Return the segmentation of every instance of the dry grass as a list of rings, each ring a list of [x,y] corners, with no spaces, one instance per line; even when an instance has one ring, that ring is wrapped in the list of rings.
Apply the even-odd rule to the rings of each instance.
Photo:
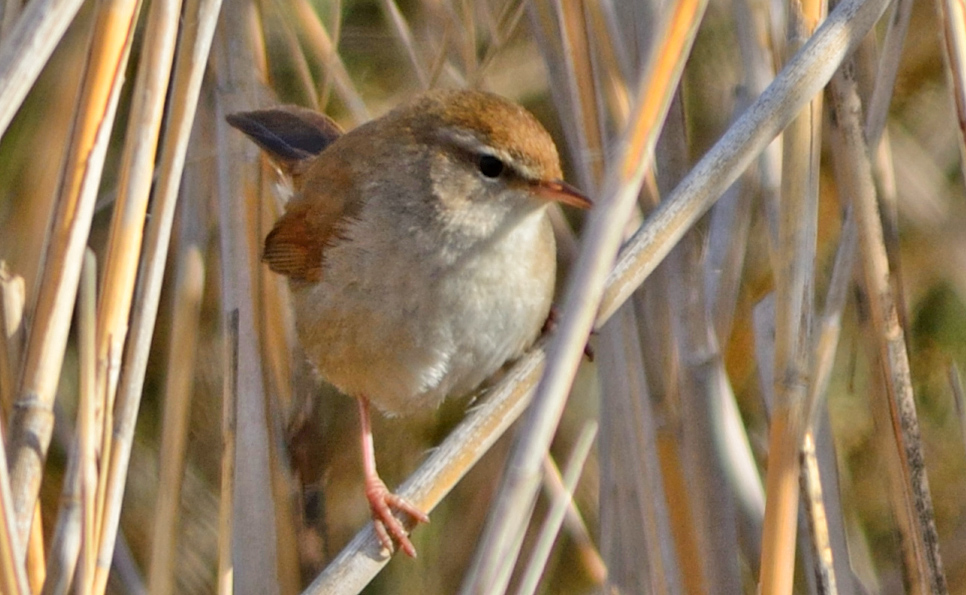
[[[7,592],[295,593],[706,592],[964,592],[966,549],[966,430],[958,372],[966,362],[966,250],[964,174],[962,5],[849,0],[824,8],[821,2],[535,2],[313,1],[111,0],[83,6],[69,0],[0,0],[0,414],[7,466],[0,466],[0,591]],[[279,211],[272,172],[223,115],[287,101],[325,110],[351,127],[424,89],[437,86],[485,88],[525,103],[552,129],[574,181],[598,203],[584,222],[554,214],[563,267],[558,332],[539,343],[471,406],[464,398],[412,419],[375,420],[379,464],[390,484],[432,513],[432,523],[415,531],[418,560],[380,558],[362,493],[354,403],[319,384],[299,355],[285,284],[259,264],[260,243]],[[595,362],[583,359],[583,345],[594,330]],[[553,460],[569,459],[562,479]]]

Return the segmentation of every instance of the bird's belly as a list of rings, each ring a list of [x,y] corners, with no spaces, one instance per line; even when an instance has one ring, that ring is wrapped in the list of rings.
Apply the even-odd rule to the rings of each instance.
[[[358,261],[351,276],[332,271],[321,283],[294,291],[300,339],[310,361],[324,378],[349,396],[365,396],[386,414],[402,414],[438,405],[446,397],[468,394],[500,368],[505,362],[518,356],[536,338],[549,312],[556,270],[537,270],[537,252],[529,243],[553,241],[548,229],[532,237],[524,236],[525,242],[508,243],[484,259],[468,259],[448,270],[411,262],[390,266],[383,261],[377,270],[368,271]],[[534,266],[526,266],[531,257]]]

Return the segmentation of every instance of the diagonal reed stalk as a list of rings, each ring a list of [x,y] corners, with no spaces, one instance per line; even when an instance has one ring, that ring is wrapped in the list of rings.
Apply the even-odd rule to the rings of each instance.
[[[16,25],[8,32],[4,29],[0,46],[0,138],[4,133],[38,76],[82,4],[81,0],[43,0],[36,2],[30,2],[16,21]],[[13,20],[13,10],[4,16],[4,25]]]
[[[564,474],[562,485],[564,489],[554,498],[551,509],[544,521],[538,542],[528,564],[522,583],[517,591],[518,595],[533,595],[537,590],[541,577],[544,573],[551,550],[573,500],[573,494],[597,434],[597,424],[590,422],[580,434]],[[553,462],[548,458],[544,467],[553,466]],[[555,469],[549,475],[560,474]]]
[[[540,464],[547,451],[563,410],[567,394],[594,320],[595,308],[603,291],[606,277],[620,244],[622,230],[631,212],[646,170],[649,166],[660,125],[664,118],[706,4],[699,1],[681,0],[669,16],[649,63],[643,72],[620,159],[614,161],[619,165],[606,177],[602,199],[589,218],[583,250],[578,258],[563,309],[564,314],[548,363],[548,369],[540,383],[511,458],[497,499],[491,509],[488,523],[479,547],[474,570],[463,586],[463,593],[484,592],[493,581],[495,569],[507,559],[515,560],[519,550],[514,545],[527,524],[527,511],[535,496],[539,481]]]

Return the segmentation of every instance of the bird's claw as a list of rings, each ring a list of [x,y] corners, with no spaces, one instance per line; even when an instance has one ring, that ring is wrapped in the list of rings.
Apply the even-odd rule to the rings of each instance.
[[[407,500],[389,491],[380,478],[376,477],[366,480],[366,497],[369,502],[376,534],[382,546],[390,552],[394,552],[394,540],[399,543],[399,547],[408,555],[413,558],[417,556],[415,548],[409,538],[407,529],[399,519],[393,514],[393,509],[409,515],[415,522],[429,523],[429,517]]]
[[[541,331],[541,335],[551,333],[555,331],[559,321],[560,315],[556,306],[551,306]],[[584,347],[584,354],[589,362],[593,362],[595,359],[595,353],[592,347],[589,343],[586,343]],[[591,335],[596,334],[596,331],[592,331]]]

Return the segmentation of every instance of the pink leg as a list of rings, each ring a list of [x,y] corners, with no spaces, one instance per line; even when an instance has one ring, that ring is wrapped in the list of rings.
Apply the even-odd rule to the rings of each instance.
[[[390,552],[394,551],[393,538],[399,542],[401,549],[411,557],[416,558],[416,550],[407,535],[406,529],[393,513],[393,509],[406,513],[418,522],[428,523],[430,517],[406,500],[390,492],[377,473],[368,399],[364,397],[358,397],[361,431],[363,460],[365,479],[365,493],[370,505],[375,530],[382,545]]]

